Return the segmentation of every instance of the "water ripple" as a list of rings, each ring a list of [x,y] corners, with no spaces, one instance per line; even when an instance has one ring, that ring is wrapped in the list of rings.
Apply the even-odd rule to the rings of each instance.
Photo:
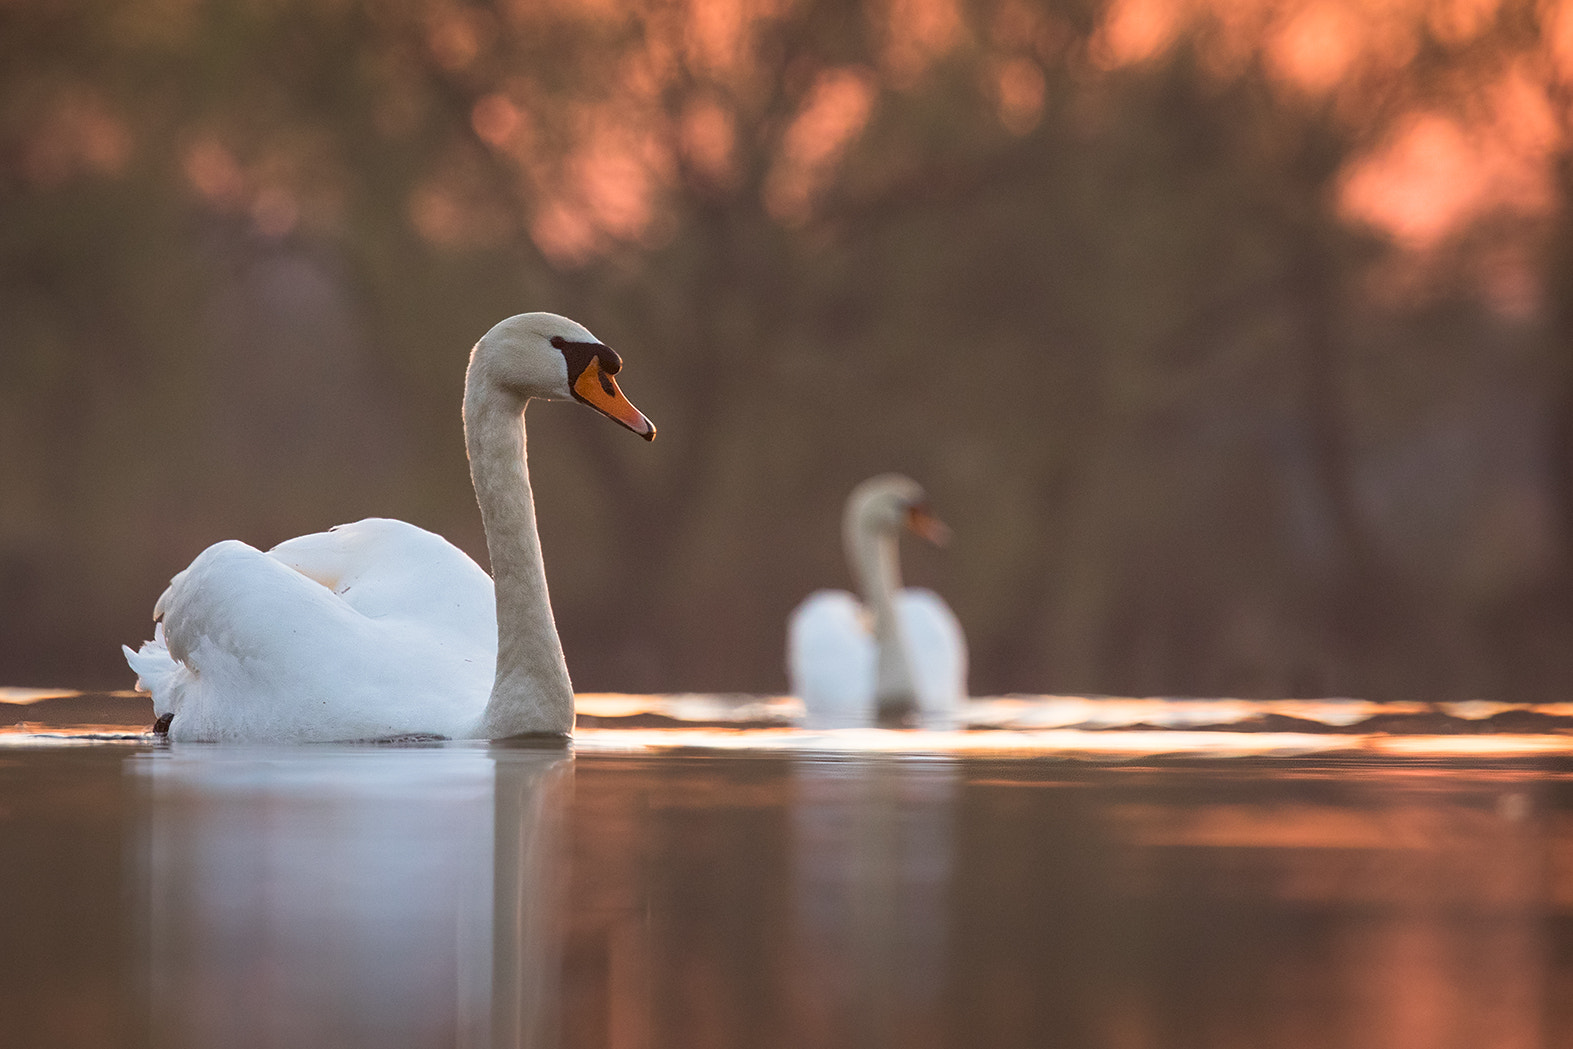
[[[573,747],[581,754],[748,753],[978,757],[1052,757],[1067,760],[1124,762],[1160,758],[1347,758],[1377,760],[1507,760],[1573,756],[1573,703],[1518,705],[1480,701],[1448,704],[1380,703],[1349,699],[1297,700],[1198,699],[1015,695],[972,699],[964,713],[964,730],[940,731],[864,728],[811,730],[800,727],[803,706],[794,697],[695,693],[653,694],[594,693],[577,696],[579,720]],[[0,748],[100,745],[164,745],[148,728],[152,713],[146,697],[134,694],[0,689]]]

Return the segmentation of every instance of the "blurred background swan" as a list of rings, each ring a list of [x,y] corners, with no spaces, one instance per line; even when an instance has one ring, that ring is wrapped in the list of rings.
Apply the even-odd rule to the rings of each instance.
[[[937,544],[948,540],[948,529],[932,515],[924,488],[903,474],[883,474],[862,482],[849,495],[843,517],[843,541],[850,569],[863,600],[841,589],[815,591],[794,610],[789,620],[787,661],[791,691],[804,702],[808,726],[818,728],[913,723],[929,728],[953,727],[966,698],[967,646],[961,627],[944,600],[929,589],[901,587],[898,536],[905,529]]]

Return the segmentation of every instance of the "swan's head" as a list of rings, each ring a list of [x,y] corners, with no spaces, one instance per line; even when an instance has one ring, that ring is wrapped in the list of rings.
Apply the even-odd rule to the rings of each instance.
[[[483,368],[485,380],[525,401],[532,398],[578,400],[650,441],[655,435],[656,427],[624,397],[613,377],[622,367],[621,358],[578,323],[556,314],[538,312],[516,315],[495,325],[479,342],[472,357],[471,369]]]
[[[893,536],[905,529],[937,545],[943,545],[949,538],[949,529],[931,513],[927,495],[921,485],[904,475],[891,473],[877,476],[863,482],[854,489],[848,498],[845,521],[848,531]]]

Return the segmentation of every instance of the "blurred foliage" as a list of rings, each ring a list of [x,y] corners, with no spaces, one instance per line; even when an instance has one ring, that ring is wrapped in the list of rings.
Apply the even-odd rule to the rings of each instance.
[[[15,0],[0,18],[0,682],[127,685],[116,644],[141,639],[163,582],[209,542],[232,535],[260,546],[365,515],[403,516],[483,556],[457,411],[466,348],[498,318],[536,308],[573,315],[626,356],[625,391],[661,428],[652,446],[568,406],[531,409],[532,468],[555,607],[577,687],[586,690],[779,690],[786,613],[813,587],[848,585],[837,536],[841,498],[863,476],[896,468],[923,480],[957,538],[946,551],[907,550],[908,576],[948,597],[971,637],[975,691],[1559,699],[1573,680],[1573,369],[1567,116],[1573,21],[1560,4],[1512,0],[1363,5],[1073,0],[672,0],[481,4],[339,0]]]

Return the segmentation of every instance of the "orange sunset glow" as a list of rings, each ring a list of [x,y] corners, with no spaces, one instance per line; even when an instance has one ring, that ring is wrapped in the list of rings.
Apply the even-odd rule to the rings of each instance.
[[[1286,106],[1331,106],[1362,146],[1345,162],[1337,204],[1345,219],[1380,232],[1410,252],[1430,249],[1474,222],[1495,216],[1535,219],[1555,205],[1548,183],[1566,133],[1562,96],[1573,74],[1573,19],[1565,5],[1543,5],[1544,38],[1518,42],[1518,50],[1443,74],[1440,95],[1407,99],[1406,73],[1425,46],[1467,51],[1510,15],[1501,0],[1400,0],[1379,4],[1333,0],[1113,0],[1088,39],[1067,49],[1067,25],[1020,0],[992,4],[987,26],[971,23],[952,0],[893,0],[864,12],[882,42],[874,65],[827,68],[814,75],[767,146],[772,155],[762,197],[771,215],[791,225],[806,222],[844,153],[880,115],[882,92],[917,92],[942,64],[984,55],[999,123],[1013,135],[1027,135],[1038,122],[1048,90],[1044,70],[1058,64],[1106,78],[1161,61],[1181,46],[1192,47],[1220,83],[1260,67]],[[533,130],[540,103],[525,79],[479,99],[472,115],[477,136],[518,168],[535,201],[530,226],[538,245],[561,262],[580,263],[615,243],[642,239],[683,164],[714,186],[736,190],[737,136],[749,134],[762,88],[755,50],[789,9],[773,5],[704,0],[647,19],[643,48],[625,53],[616,70],[554,128],[567,148],[556,161],[542,162]],[[491,29],[457,14],[433,19],[429,45],[443,66],[463,71],[481,60]],[[428,202],[418,225],[431,237],[452,239],[459,215],[440,218]],[[551,17],[601,19],[600,5],[563,5]],[[532,8],[512,12],[521,33],[543,17]],[[675,114],[663,103],[674,91],[691,99]]]
[[[1380,231],[1408,250],[1425,251],[1472,223],[1495,215],[1534,219],[1555,205],[1548,181],[1566,136],[1566,93],[1573,78],[1573,6],[1550,1],[1530,7],[1540,30],[1500,51],[1470,54],[1502,26],[1525,18],[1524,5],[1492,0],[1112,0],[1080,42],[1060,15],[1021,0],[1002,0],[965,13],[954,0],[887,0],[861,12],[878,45],[870,63],[826,67],[802,83],[790,112],[765,115],[758,108],[767,93],[759,48],[793,11],[789,4],[702,0],[637,15],[640,42],[618,37],[607,6],[595,0],[557,4],[506,6],[496,13],[433,1],[422,23],[423,47],[444,75],[483,86],[469,112],[473,134],[515,175],[515,200],[537,245],[561,263],[580,264],[617,243],[641,242],[662,211],[674,180],[689,170],[715,186],[737,191],[738,142],[770,154],[762,196],[769,213],[789,225],[806,222],[845,153],[880,115],[883,94],[920,92],[945,64],[978,62],[1000,125],[1015,136],[1033,131],[1051,89],[1044,74],[1057,66],[1075,70],[1084,83],[1153,65],[1187,46],[1220,84],[1259,68],[1286,106],[1331,106],[1360,146],[1344,165],[1337,204],[1346,220]],[[240,160],[211,132],[190,137],[183,150],[185,173],[195,191],[215,206],[250,211],[260,231],[276,237],[327,206],[303,202],[330,173],[293,142],[263,147],[291,153]],[[28,121],[23,171],[40,186],[81,174],[115,175],[139,146],[138,128],[118,102],[83,85],[52,90]],[[536,77],[497,68],[510,42],[555,26],[577,25],[608,40],[612,56],[564,107]],[[456,153],[408,203],[412,222],[438,244],[484,243],[503,216],[465,187],[467,163]],[[390,82],[383,117],[387,135],[402,136],[414,118],[397,82]],[[1424,50],[1441,48],[1461,59],[1434,69],[1424,95],[1405,82]]]

